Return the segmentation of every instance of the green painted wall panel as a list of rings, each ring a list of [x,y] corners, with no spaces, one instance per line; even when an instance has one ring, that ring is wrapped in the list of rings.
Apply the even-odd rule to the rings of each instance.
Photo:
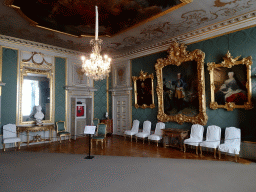
[[[187,50],[192,51],[196,49],[201,49],[205,54],[205,68],[206,102],[208,121],[205,128],[209,125],[219,125],[222,129],[222,136],[224,136],[224,128],[231,126],[241,128],[242,136],[242,140],[256,141],[256,120],[255,116],[256,112],[256,108],[250,110],[240,109],[236,109],[233,111],[229,111],[222,109],[213,110],[209,108],[210,98],[210,77],[207,68],[207,63],[210,62],[220,63],[227,52],[229,50],[232,56],[235,57],[241,55],[241,58],[252,56],[253,60],[252,71],[252,100],[255,106],[256,90],[256,77],[253,75],[256,74],[256,65],[255,61],[256,57],[256,27],[251,28],[236,32],[211,39],[189,45],[188,46]],[[134,59],[132,61],[132,76],[138,76],[141,69],[144,71],[155,74],[154,66],[158,58],[163,58],[167,56],[167,51]],[[132,108],[132,118],[140,120],[141,124],[140,127],[142,127],[142,122],[148,119],[152,122],[152,129],[154,131],[157,120],[156,118],[158,109],[156,92],[155,95],[155,100],[156,108],[152,109],[134,109],[134,93],[133,91]],[[192,123],[185,123],[180,125],[175,122],[170,122],[166,123],[166,128],[173,128],[190,129]],[[156,88],[156,78],[154,81],[154,88]]]
[[[66,65],[66,59],[64,58],[55,57],[55,122],[61,120],[65,121],[65,75],[66,69],[65,71]]]
[[[103,119],[105,118],[105,115],[107,111],[107,107],[106,90],[106,79],[102,80],[96,81],[94,81],[94,87],[98,90],[94,92],[94,118]]]
[[[16,124],[16,103],[17,83],[17,69],[18,51],[16,50],[11,49],[7,48],[3,48],[2,51],[2,82],[6,83],[6,85],[2,87],[1,108],[1,135],[2,133],[2,126],[9,123]]]
[[[94,86],[97,90],[98,91],[94,92],[94,118],[103,119],[105,119],[105,115],[107,111],[107,100],[106,96],[107,84],[107,79],[103,79],[105,80],[94,81]],[[111,92],[109,92],[109,118],[112,119],[112,99]],[[112,77],[113,76],[109,75],[109,80],[108,85],[109,83],[109,89],[113,88],[112,87]]]

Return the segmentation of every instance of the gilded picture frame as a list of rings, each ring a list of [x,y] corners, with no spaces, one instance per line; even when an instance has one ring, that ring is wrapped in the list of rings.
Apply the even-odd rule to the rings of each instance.
[[[156,74],[157,78],[157,86],[156,90],[158,99],[158,111],[157,120],[164,122],[176,122],[179,124],[183,124],[184,122],[188,122],[193,124],[197,124],[206,125],[208,118],[206,111],[205,87],[204,66],[205,53],[198,49],[191,52],[187,51],[185,44],[180,44],[174,41],[170,46],[167,57],[158,59],[155,65]],[[194,75],[193,79],[193,83],[187,82],[191,85],[193,84],[195,91],[197,100],[196,103],[196,113],[192,115],[187,115],[183,110],[171,114],[166,112],[165,108],[164,99],[164,86],[164,77],[163,70],[171,68],[175,69],[177,71],[177,81],[181,82],[180,78],[180,74],[178,71],[181,66],[182,72],[186,73],[190,73],[189,77],[193,76],[187,67],[192,68],[197,75]],[[177,85],[175,85],[175,93],[172,94],[174,99],[178,98],[178,93],[176,96]],[[170,75],[174,76],[173,70],[169,70]],[[185,108],[183,109],[187,110],[190,108]],[[175,104],[178,102],[172,102]],[[189,81],[189,78],[186,79]]]
[[[241,57],[239,56],[234,59],[229,50],[226,55],[222,59],[225,60],[218,64],[214,62],[207,63],[208,68],[210,76],[211,100],[210,104],[210,108],[215,110],[219,108],[223,108],[228,111],[232,111],[236,108],[243,108],[246,110],[252,109],[253,105],[251,99],[252,95],[251,74],[252,57],[249,56],[238,61],[238,59]]]
[[[139,76],[132,76],[132,78],[134,85],[134,94],[135,106],[136,110],[138,108],[146,109],[144,108],[155,108],[154,99],[154,84],[153,82],[154,76],[153,72],[152,74],[148,74],[147,72],[143,72],[141,69]]]

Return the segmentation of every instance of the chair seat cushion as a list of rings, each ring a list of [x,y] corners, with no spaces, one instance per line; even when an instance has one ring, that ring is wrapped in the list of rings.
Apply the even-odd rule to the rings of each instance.
[[[218,150],[222,152],[226,152],[232,154],[236,154],[238,155],[240,151],[240,145],[233,143],[225,143],[227,144],[223,144],[219,145]]]
[[[104,136],[95,136],[91,139],[97,139],[101,140],[105,138]]]
[[[3,139],[3,143],[10,143],[21,142],[21,139],[17,137],[9,137],[11,138],[7,138]]]
[[[160,136],[155,134],[151,134],[153,135],[149,135],[148,138],[150,140],[156,140],[157,141],[162,139],[162,136]]]
[[[199,144],[203,141],[195,138],[188,138],[190,139],[185,139],[184,142],[184,144],[195,146],[199,146]]]
[[[135,132],[128,130],[130,131],[125,131],[124,134],[127,135],[131,135],[129,136],[134,135],[139,132]]]
[[[58,132],[59,135],[69,135],[71,133],[67,132]]]
[[[220,145],[220,141],[204,141],[200,143],[200,146],[210,148],[216,148]]]
[[[139,132],[141,133],[137,133],[136,136],[141,138],[145,138],[149,136],[151,134],[147,133]]]

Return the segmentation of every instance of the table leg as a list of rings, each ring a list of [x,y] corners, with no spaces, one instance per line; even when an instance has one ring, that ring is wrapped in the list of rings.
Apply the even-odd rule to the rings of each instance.
[[[29,131],[27,131],[27,146],[29,146]]]
[[[51,143],[52,141],[52,129],[49,129],[49,137]]]
[[[164,148],[166,148],[166,144],[165,140],[166,136],[164,136],[163,139],[163,144]]]

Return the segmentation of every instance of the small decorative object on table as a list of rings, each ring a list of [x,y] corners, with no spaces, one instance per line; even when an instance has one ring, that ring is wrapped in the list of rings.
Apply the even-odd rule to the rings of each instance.
[[[44,115],[41,110],[42,110],[42,108],[39,104],[37,107],[36,105],[36,111],[37,111],[34,116],[34,117],[36,120],[36,125],[38,126],[42,126],[43,125],[42,120],[44,117]]]
[[[107,111],[105,116],[107,120],[109,118],[108,113]]]

